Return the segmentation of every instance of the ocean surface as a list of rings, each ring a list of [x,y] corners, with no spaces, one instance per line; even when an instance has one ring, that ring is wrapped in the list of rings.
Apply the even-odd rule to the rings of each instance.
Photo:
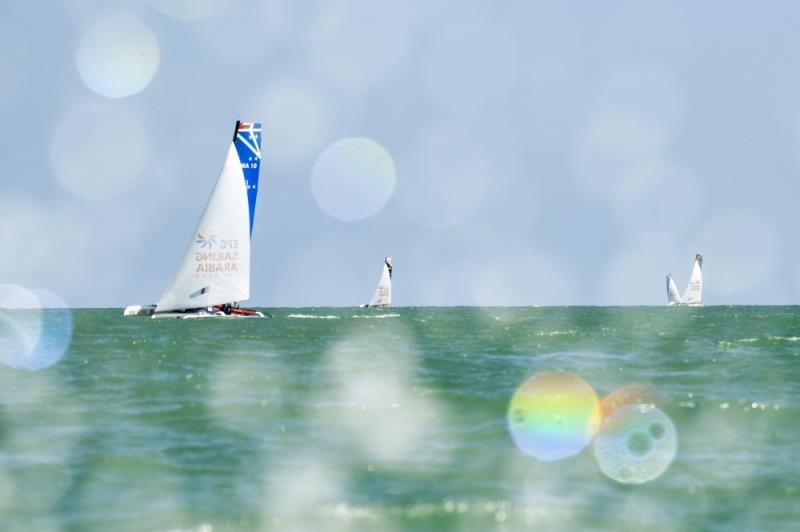
[[[0,311],[0,436],[0,531],[252,530],[800,530],[800,307],[708,307],[701,308],[603,307],[502,308],[316,308],[268,309],[275,318],[260,320],[156,320],[122,316],[122,309],[44,310],[33,319],[18,318],[27,311]],[[599,399],[621,388],[647,384],[652,404],[667,417],[657,437],[674,437],[674,458],[644,483],[627,483],[602,468],[590,442],[559,459],[537,457],[511,436],[509,406],[515,393],[526,380],[556,371],[582,381]],[[650,449],[632,446],[614,460],[645,459]],[[25,361],[15,359],[14,348],[25,353]],[[546,440],[555,448],[567,440]]]

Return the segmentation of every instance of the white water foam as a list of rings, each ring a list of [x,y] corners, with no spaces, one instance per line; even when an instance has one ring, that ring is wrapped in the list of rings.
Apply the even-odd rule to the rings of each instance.
[[[291,314],[287,316],[288,318],[307,319],[339,319],[339,316],[331,315],[319,315],[297,314]]]
[[[398,313],[390,313],[388,314],[363,315],[353,315],[352,318],[377,319],[381,319],[398,317],[401,315]]]
[[[796,342],[800,341],[800,337],[796,336],[767,336],[767,339],[771,341],[777,341]]]

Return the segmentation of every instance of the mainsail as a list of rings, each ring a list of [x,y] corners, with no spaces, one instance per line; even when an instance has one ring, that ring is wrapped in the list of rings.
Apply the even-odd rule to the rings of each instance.
[[[682,300],[680,296],[676,285],[671,275],[672,274],[667,274],[667,282],[668,304],[670,306],[677,305],[682,303]]]
[[[237,121],[233,139],[229,147],[226,159],[208,203],[178,268],[156,306],[156,313],[207,307],[246,300],[250,295],[250,249],[261,157],[260,147],[261,124]]]
[[[392,280],[392,257],[386,257],[384,263],[382,272],[376,291],[367,306],[369,307],[378,306],[391,306],[392,288],[391,284]]]
[[[690,305],[694,304],[696,305],[701,303],[702,291],[702,256],[698,253],[694,260],[690,279],[682,298],[684,303]]]

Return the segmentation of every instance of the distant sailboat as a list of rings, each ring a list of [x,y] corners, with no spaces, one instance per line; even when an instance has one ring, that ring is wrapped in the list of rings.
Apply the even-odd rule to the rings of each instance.
[[[250,250],[261,158],[261,124],[237,121],[225,162],[204,212],[180,264],[157,304],[144,306],[138,305],[127,307],[123,315],[150,315],[154,318],[247,317],[265,317],[261,312],[238,307],[238,303],[250,297]]]
[[[366,307],[386,307],[391,306],[392,292],[392,257],[386,257],[384,263],[382,273],[376,290],[372,298],[368,304],[364,305]]]
[[[673,306],[678,304],[682,301],[679,293],[671,274],[667,274],[667,284],[668,302],[668,306]]]
[[[685,306],[702,306],[702,264],[703,260],[702,255],[697,254],[694,260],[691,274],[689,282],[683,296],[680,295],[671,274],[667,274],[667,284],[668,306],[674,306],[678,305]]]

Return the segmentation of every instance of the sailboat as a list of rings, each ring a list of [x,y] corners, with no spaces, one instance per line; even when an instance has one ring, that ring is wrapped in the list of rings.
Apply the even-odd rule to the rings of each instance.
[[[691,275],[687,287],[682,296],[679,293],[671,274],[667,274],[667,284],[668,306],[702,306],[702,266],[703,260],[702,255],[697,254],[693,262]]]
[[[237,121],[224,164],[204,211],[178,267],[157,304],[128,306],[123,315],[149,315],[153,318],[193,318],[218,317],[263,318],[264,314],[255,310],[240,308],[238,302],[246,300],[250,297],[250,266],[251,242],[261,160],[261,123]]]
[[[376,290],[369,303],[362,307],[387,307],[391,306],[392,290],[392,258],[387,256],[384,261],[382,273]]]

